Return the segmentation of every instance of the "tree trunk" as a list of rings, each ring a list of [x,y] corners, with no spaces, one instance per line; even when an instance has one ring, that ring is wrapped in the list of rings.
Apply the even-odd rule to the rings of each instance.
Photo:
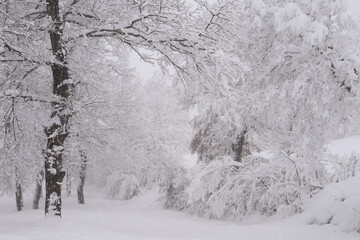
[[[17,211],[21,211],[24,205],[23,203],[23,199],[22,190],[20,182],[16,182],[16,191],[15,195],[16,197],[16,201]]]
[[[69,172],[67,172],[66,175],[66,195],[67,197],[71,196],[71,178]]]
[[[245,141],[245,135],[247,131],[245,130],[244,129],[241,133],[241,135],[237,137],[237,141],[236,144],[233,145],[233,149],[235,153],[235,158],[233,159],[237,162],[241,162],[242,160],[243,152]]]
[[[35,192],[33,202],[33,209],[39,209],[39,202],[42,195],[42,185],[44,177],[44,172],[45,171],[41,170],[38,175],[38,177],[36,181]]]
[[[80,174],[80,181],[78,186],[77,189],[78,203],[81,204],[85,204],[84,193],[83,191],[84,189],[85,180],[86,176],[87,158],[85,153],[84,150],[80,150],[81,159]]]
[[[16,189],[15,193],[16,203],[17,211],[21,211],[24,205],[23,203],[23,199],[22,188],[21,186],[19,174],[17,169],[15,166],[15,179],[16,177],[15,184]]]
[[[353,164],[352,169],[352,177],[355,177],[356,175],[356,169],[357,163],[359,160],[358,156],[352,156],[351,159]]]
[[[15,102],[13,98],[12,100],[12,104],[10,108],[9,116],[6,118],[5,127],[5,134],[6,144],[5,142],[6,150],[6,154],[12,163],[14,167],[14,172],[15,192],[15,196],[17,211],[21,211],[23,207],[23,199],[21,183],[21,179],[15,159],[14,160],[15,155],[13,155],[13,145],[15,145],[17,141],[16,135],[15,126],[14,122],[16,117],[15,116],[14,110]]]
[[[47,136],[47,143],[45,151],[44,149],[45,165],[45,187],[46,191],[45,204],[45,214],[49,214],[57,216],[61,216],[61,184],[66,172],[62,171],[62,156],[64,148],[64,143],[68,135],[68,126],[71,116],[71,112],[69,108],[69,97],[70,93],[69,74],[68,64],[66,58],[66,50],[62,42],[63,32],[63,22],[60,16],[59,5],[59,0],[47,0],[47,13],[50,17],[52,22],[52,27],[49,31],[52,51],[55,59],[51,66],[53,78],[53,94],[59,97],[60,101],[61,102],[53,104],[53,110],[51,116],[51,124],[44,129]]]

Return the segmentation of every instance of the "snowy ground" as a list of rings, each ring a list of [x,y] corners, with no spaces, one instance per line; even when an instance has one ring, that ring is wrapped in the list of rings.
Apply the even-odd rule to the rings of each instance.
[[[0,240],[48,240],[50,236],[54,240],[60,239],[77,240],[108,240],[116,239],[127,240],[147,240],[172,239],[176,240],[185,239],[198,240],[202,239],[211,240],[219,239],[254,240],[328,240],[359,239],[360,235],[356,233],[346,233],[342,231],[341,227],[330,224],[321,225],[317,224],[309,225],[314,205],[309,206],[309,210],[303,214],[281,220],[273,220],[266,222],[246,225],[232,222],[206,220],[174,211],[162,209],[159,204],[155,201],[158,195],[152,192],[128,201],[104,200],[100,194],[88,194],[86,206],[78,206],[74,197],[64,198],[63,218],[45,218],[42,210],[26,210],[20,213],[15,212],[13,199],[0,198]],[[356,182],[360,183],[359,177]],[[324,216],[323,212],[320,217]]]
[[[169,210],[163,209],[156,200],[159,195],[154,191],[127,201],[109,200],[103,199],[102,195],[90,188],[86,195],[86,205],[81,206],[77,204],[75,197],[64,198],[62,218],[45,218],[42,210],[32,210],[28,208],[31,204],[30,197],[26,202],[26,210],[16,213],[14,200],[7,197],[0,197],[0,240],[90,240],[157,240],[161,239],[186,240],[231,240],[345,240],[360,239],[360,234],[355,232],[345,233],[358,225],[360,230],[360,213],[355,212],[360,209],[360,177],[355,177],[340,183],[335,183],[330,185],[313,199],[305,204],[305,212],[286,219],[268,219],[264,221],[250,224],[208,220]],[[355,137],[336,142],[329,149],[341,155],[350,153],[359,146],[359,137]],[[350,144],[353,148],[348,148]]]

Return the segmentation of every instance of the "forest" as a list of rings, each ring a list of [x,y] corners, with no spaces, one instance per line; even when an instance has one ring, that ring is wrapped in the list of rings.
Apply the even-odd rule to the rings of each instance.
[[[360,1],[354,0],[27,0],[0,0],[0,239],[8,240],[39,239],[229,239],[300,239],[358,239],[360,230]]]

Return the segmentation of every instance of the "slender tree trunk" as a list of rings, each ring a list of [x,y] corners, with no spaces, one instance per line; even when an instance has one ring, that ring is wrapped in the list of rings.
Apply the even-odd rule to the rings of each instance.
[[[357,162],[359,161],[358,156],[353,156],[352,159],[353,164],[352,171],[352,177],[355,177],[356,175],[356,170]]]
[[[46,191],[45,202],[45,214],[49,214],[57,216],[61,216],[61,184],[66,172],[62,171],[62,156],[64,148],[64,143],[68,135],[68,126],[71,116],[71,112],[69,106],[70,85],[69,82],[69,71],[66,56],[66,50],[63,44],[62,38],[63,36],[63,22],[60,15],[59,4],[59,0],[47,0],[47,13],[51,19],[52,23],[52,27],[49,31],[52,51],[55,59],[51,66],[53,78],[53,94],[59,97],[61,103],[53,104],[53,110],[51,116],[51,124],[44,129],[47,136],[47,143],[45,151],[44,149],[45,165],[45,187]]]
[[[24,205],[23,203],[23,199],[22,188],[21,186],[19,174],[17,169],[15,166],[15,176],[16,180],[15,183],[16,189],[15,193],[16,203],[17,211],[21,211],[22,210]]]
[[[20,182],[16,182],[16,191],[15,195],[16,197],[16,201],[17,211],[21,211],[24,205],[23,203],[23,199],[22,190]]]
[[[237,136],[237,140],[236,144],[233,145],[233,149],[235,153],[235,157],[234,160],[238,162],[240,162],[242,161],[244,145],[245,143],[245,135],[247,131],[245,130],[244,129],[238,137]]]
[[[66,175],[66,195],[67,197],[71,196],[71,178],[69,172],[67,172]]]
[[[15,161],[13,153],[13,145],[17,143],[15,128],[15,115],[14,111],[15,103],[14,99],[12,99],[12,104],[11,106],[9,115],[6,120],[5,127],[6,151],[7,157],[11,159],[11,161],[14,167],[14,171],[15,191],[15,199],[16,203],[17,211],[21,211],[24,205],[23,204],[23,197],[21,183],[21,178],[18,169],[17,164]]]
[[[80,181],[78,186],[77,189],[78,203],[81,204],[85,204],[84,193],[84,187],[86,175],[87,159],[87,157],[84,150],[80,150],[81,159],[80,174]]]
[[[44,177],[44,172],[45,171],[41,170],[38,175],[36,182],[35,191],[33,202],[33,209],[39,209],[39,202],[42,195],[42,185]]]

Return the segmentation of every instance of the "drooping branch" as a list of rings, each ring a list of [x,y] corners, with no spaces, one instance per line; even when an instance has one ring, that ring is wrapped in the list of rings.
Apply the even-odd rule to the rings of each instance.
[[[0,99],[13,99],[17,98],[22,99],[26,102],[30,101],[37,102],[45,103],[50,104],[60,104],[62,101],[56,99],[52,99],[44,98],[39,96],[23,93],[17,90],[6,90],[2,92],[0,92]]]
[[[4,58],[0,59],[0,62],[5,62],[3,63],[10,62],[30,62],[31,64],[42,65],[50,65],[51,63],[44,61],[45,62],[40,62],[31,58],[27,57],[23,52],[10,45],[6,42],[5,41],[3,43],[5,51],[8,52],[14,53],[17,57],[20,57],[20,59],[12,58],[8,59]],[[0,53],[3,55],[6,53],[4,52]]]

